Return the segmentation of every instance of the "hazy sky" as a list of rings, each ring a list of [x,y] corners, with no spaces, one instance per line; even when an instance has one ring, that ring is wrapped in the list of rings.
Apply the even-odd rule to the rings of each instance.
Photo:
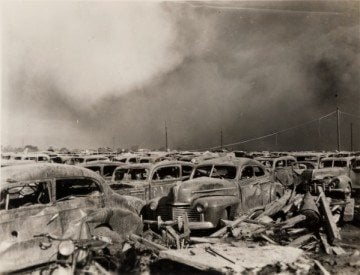
[[[333,111],[337,104],[344,111],[360,115],[359,74],[359,2],[294,1],[236,2],[64,2],[4,2],[2,21],[2,84],[1,135],[3,145],[18,145],[33,144],[44,148],[48,146],[76,148],[105,146],[128,147],[134,145],[156,148],[163,146],[164,121],[168,124],[170,145],[174,148],[199,148],[217,145],[219,141],[219,131],[223,128],[225,144],[289,127]],[[280,136],[283,149],[310,148],[329,149],[335,144],[332,117],[321,123],[322,137],[313,137],[318,131],[317,124]],[[350,121],[354,123],[354,132],[360,141],[360,119],[343,116],[343,146],[348,148],[348,130]],[[265,140],[250,146],[273,149],[274,140]]]

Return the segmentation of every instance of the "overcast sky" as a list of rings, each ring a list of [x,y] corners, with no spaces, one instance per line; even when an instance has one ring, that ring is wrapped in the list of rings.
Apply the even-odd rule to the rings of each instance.
[[[224,133],[225,144],[283,129],[333,111],[336,106],[349,113],[360,115],[359,76],[359,2],[295,2],[284,2],[157,2],[25,2],[4,2],[2,21],[2,84],[1,135],[3,145],[19,145],[32,144],[44,148],[48,146],[78,148],[106,146],[127,147],[134,146],[158,148],[164,145],[163,131],[165,120],[168,124],[170,145],[174,148],[193,149],[218,145],[220,128]],[[323,137],[315,137],[319,127],[315,125],[281,136],[283,149],[331,149],[335,141],[332,117],[321,123]],[[348,149],[349,123],[354,122],[354,133],[360,135],[360,120],[344,116],[342,120],[344,149]],[[274,149],[274,140],[264,140],[256,144],[252,143],[252,149]]]

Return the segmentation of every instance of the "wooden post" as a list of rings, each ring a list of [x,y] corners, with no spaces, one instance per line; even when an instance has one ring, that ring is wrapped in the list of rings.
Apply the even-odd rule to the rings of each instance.
[[[340,151],[340,114],[339,114],[340,112],[338,106],[336,111],[337,117],[337,150]]]
[[[341,236],[338,227],[337,227],[329,205],[326,199],[325,195],[321,186],[318,186],[318,188],[320,196],[320,202],[323,213],[325,220],[325,227],[327,231],[328,234],[327,234],[330,244],[335,244],[340,241],[341,241]]]

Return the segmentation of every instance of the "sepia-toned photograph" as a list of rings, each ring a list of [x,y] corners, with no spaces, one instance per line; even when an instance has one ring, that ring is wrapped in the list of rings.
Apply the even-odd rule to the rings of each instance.
[[[360,266],[360,1],[333,0],[173,1],[147,0],[127,1],[37,0],[5,0],[0,3],[1,12],[0,175],[0,274],[128,274],[132,275],[203,274],[297,274],[329,275],[334,274],[359,274]]]

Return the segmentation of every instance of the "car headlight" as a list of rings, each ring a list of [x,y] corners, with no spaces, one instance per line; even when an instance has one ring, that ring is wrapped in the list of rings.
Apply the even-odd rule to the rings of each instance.
[[[157,206],[157,202],[153,201],[154,202],[151,202],[149,206],[152,211],[156,210]]]
[[[59,245],[59,253],[64,256],[69,256],[73,253],[75,249],[75,246],[73,242],[74,241],[68,240],[64,241],[62,241]]]
[[[204,212],[205,208],[202,204],[197,204],[196,207],[197,212],[202,213]]]
[[[335,187],[339,186],[340,182],[339,179],[336,179],[332,180],[329,184],[329,188],[337,188]]]

